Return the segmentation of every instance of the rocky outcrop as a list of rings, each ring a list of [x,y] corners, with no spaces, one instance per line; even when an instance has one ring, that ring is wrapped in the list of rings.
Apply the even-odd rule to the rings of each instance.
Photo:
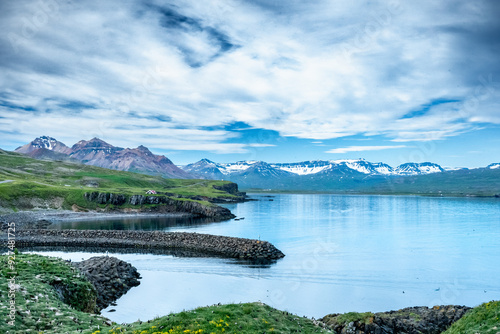
[[[443,332],[453,323],[461,318],[471,308],[464,306],[457,306],[449,305],[447,306],[436,306],[432,308],[424,307],[415,307],[405,308],[398,311],[393,311],[373,314],[369,313],[357,314],[334,314],[326,316],[320,320],[333,330],[335,333],[344,334],[394,334],[398,333],[413,334],[438,334]]]
[[[127,204],[140,208],[141,212],[185,213],[187,213],[197,217],[204,217],[218,219],[230,219],[235,217],[230,211],[229,209],[214,205],[207,205],[191,200],[176,199],[165,196],[156,196],[134,195],[128,197],[124,195],[119,194],[96,192],[88,192],[84,194],[84,198],[90,202],[95,202],[102,205],[106,205],[110,204],[116,206],[120,206]],[[144,205],[155,205],[143,208]]]
[[[20,248],[38,246],[88,247],[158,249],[175,249],[199,252],[209,255],[222,257],[261,261],[270,261],[279,259],[286,256],[270,243],[266,241],[193,233],[149,231],[90,230],[20,230],[16,236],[16,246]]]
[[[133,287],[139,285],[140,275],[135,267],[128,263],[113,257],[101,256],[99,257],[93,257],[87,260],[80,262],[72,263],[93,285],[96,289],[97,293],[97,312],[109,306]]]
[[[235,183],[231,183],[226,183],[220,186],[214,185],[213,186],[214,189],[226,192],[230,194],[237,195],[245,195],[245,193],[243,192],[239,192],[238,185]]]

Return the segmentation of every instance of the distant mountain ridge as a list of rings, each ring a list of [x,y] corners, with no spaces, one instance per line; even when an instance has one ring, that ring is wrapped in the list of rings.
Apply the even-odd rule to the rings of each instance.
[[[47,136],[41,136],[29,143],[16,149],[15,151],[39,159],[66,160],[78,161],[90,165],[111,169],[135,172],[153,175],[160,175],[169,178],[193,178],[190,174],[177,167],[167,157],[153,154],[147,147],[141,146],[132,149],[126,148],[116,147],[98,138],[94,138],[88,141],[82,140],[72,146],[71,148],[51,137]]]
[[[493,163],[483,168],[444,168],[437,164],[430,162],[416,163],[410,162],[394,167],[382,162],[373,163],[362,159],[346,160],[317,160],[292,163],[270,163],[262,161],[242,161],[230,163],[217,163],[206,159],[184,166],[176,166],[165,156],[153,154],[150,150],[142,145],[136,148],[123,148],[114,146],[100,139],[82,140],[70,147],[52,137],[42,136],[23,146],[17,148],[16,152],[23,153],[38,159],[45,159],[75,161],[94,166],[153,175],[160,175],[167,178],[193,178],[231,181],[237,183],[241,189],[246,189],[309,192],[327,192],[361,194],[431,194],[439,195],[445,193],[464,196],[468,194],[495,195],[500,197],[500,163]]]
[[[279,175],[287,176],[300,175],[312,175],[334,171],[357,172],[367,175],[395,175],[399,176],[408,175],[423,175],[433,173],[444,172],[445,170],[437,164],[429,162],[419,163],[408,163],[402,164],[394,168],[382,162],[376,163],[372,163],[363,159],[351,160],[326,160],[307,161],[295,163],[268,163],[260,161],[241,161],[233,163],[216,163],[207,159],[203,159],[198,162],[182,167],[185,171],[195,174],[209,176],[210,178],[247,173],[257,166],[267,174],[276,176]],[[284,174],[280,172],[285,172],[290,174]]]
[[[321,191],[345,193],[408,193],[408,189],[412,189],[412,193],[428,193],[427,189],[435,189],[435,193],[439,194],[441,184],[459,195],[466,194],[468,190],[462,191],[461,186],[466,183],[469,188],[478,186],[482,189],[488,189],[490,181],[482,181],[486,176],[495,178],[498,173],[482,173],[485,171],[500,172],[500,163],[494,163],[485,168],[472,169],[462,168],[447,171],[439,165],[431,162],[415,163],[405,163],[395,167],[381,162],[373,163],[363,159],[349,160],[325,160],[307,161],[295,163],[268,163],[261,161],[241,161],[233,163],[217,163],[207,159],[203,159],[198,162],[180,167],[199,178],[225,180],[235,182],[243,189],[260,189],[294,191]],[[458,178],[462,184],[453,185]]]

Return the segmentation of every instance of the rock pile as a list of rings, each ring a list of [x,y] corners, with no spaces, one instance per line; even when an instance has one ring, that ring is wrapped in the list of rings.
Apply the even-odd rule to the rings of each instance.
[[[170,249],[188,250],[218,256],[251,260],[275,260],[286,256],[269,242],[251,239],[237,238],[205,234],[176,232],[144,231],[102,230],[21,230],[16,237],[16,243],[17,247],[28,246],[75,246],[98,247]]]
[[[139,285],[140,276],[136,268],[130,264],[114,257],[102,256],[98,257],[93,257],[87,260],[80,262],[72,263],[75,267],[79,269],[82,273],[94,286],[97,292],[97,307],[99,311],[107,307],[123,295],[133,287]]]
[[[400,310],[373,314],[372,316],[361,320],[345,323],[345,315],[337,314],[328,315],[320,320],[333,330],[335,333],[344,334],[393,334],[397,333],[414,334],[438,334],[444,331],[463,316],[471,308],[464,306],[457,306],[450,305],[446,306],[436,306],[432,308],[424,307],[411,307]]]

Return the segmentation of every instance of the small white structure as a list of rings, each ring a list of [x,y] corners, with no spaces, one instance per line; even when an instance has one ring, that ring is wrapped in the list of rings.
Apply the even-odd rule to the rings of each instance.
[[[154,190],[149,190],[145,193],[148,194],[156,194],[158,193]]]

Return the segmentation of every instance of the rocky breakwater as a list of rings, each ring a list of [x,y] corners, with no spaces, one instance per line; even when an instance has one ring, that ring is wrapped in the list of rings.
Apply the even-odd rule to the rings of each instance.
[[[134,195],[128,196],[121,194],[98,192],[86,192],[83,197],[88,201],[103,205],[112,205],[118,207],[128,204],[129,206],[136,207],[138,211],[143,212],[176,213],[184,213],[199,217],[204,217],[218,219],[222,220],[236,217],[226,208],[211,204],[204,204],[196,201],[184,199],[176,199],[165,196],[156,196]]]
[[[336,314],[328,315],[319,320],[324,323],[336,333],[343,334],[394,334],[398,333],[413,334],[437,334],[441,333],[451,326],[456,321],[460,319],[471,308],[464,306],[460,306],[448,305],[446,306],[436,306],[432,308],[424,307],[410,307],[395,311],[376,313],[358,313]]]
[[[114,257],[101,256],[99,257],[93,257],[85,261],[72,263],[72,265],[79,269],[82,274],[93,284],[97,292],[97,312],[109,306],[133,287],[139,285],[140,276],[136,268],[130,264]]]
[[[140,249],[161,249],[170,250],[174,249],[198,252],[202,254],[222,257],[262,261],[271,261],[279,259],[285,256],[282,252],[269,242],[251,239],[239,238],[193,233],[176,232],[144,231],[86,230],[21,230],[16,237],[16,244],[19,248],[37,246],[92,247]]]

